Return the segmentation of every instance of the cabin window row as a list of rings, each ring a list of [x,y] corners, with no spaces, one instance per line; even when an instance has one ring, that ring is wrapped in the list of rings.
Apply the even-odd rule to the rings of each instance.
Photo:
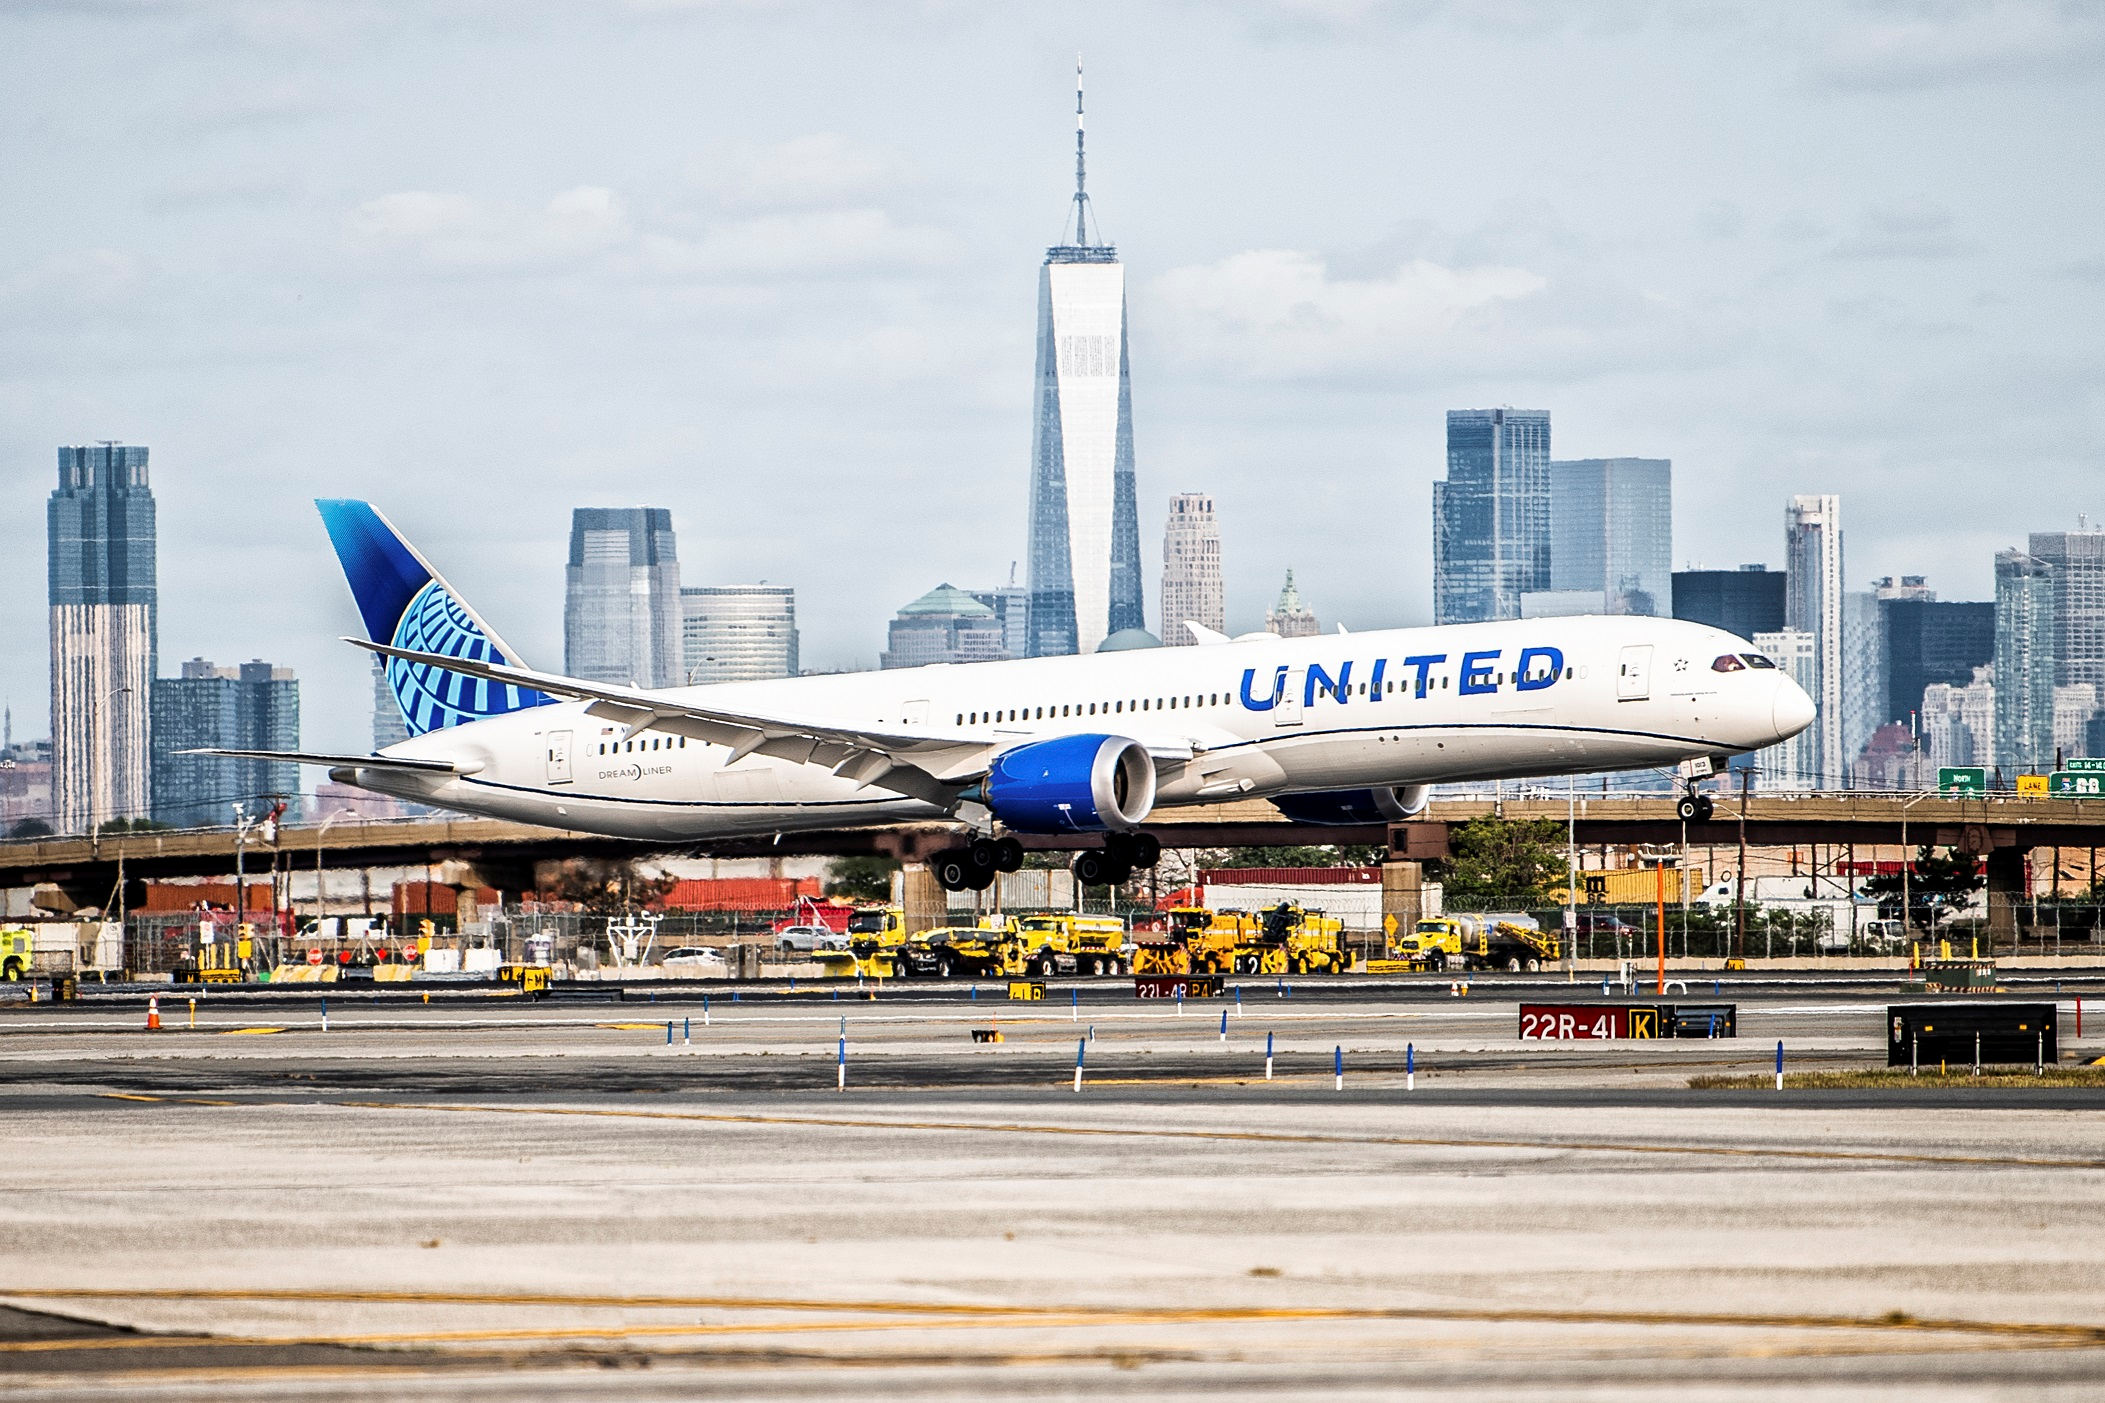
[[[686,737],[664,737],[654,736],[621,742],[600,742],[597,750],[600,755],[643,752],[685,748]]]

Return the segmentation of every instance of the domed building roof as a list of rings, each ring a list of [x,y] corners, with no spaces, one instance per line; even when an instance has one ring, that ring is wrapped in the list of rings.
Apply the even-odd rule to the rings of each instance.
[[[1108,635],[1097,647],[1096,652],[1114,652],[1163,647],[1161,641],[1143,628],[1127,628]]]

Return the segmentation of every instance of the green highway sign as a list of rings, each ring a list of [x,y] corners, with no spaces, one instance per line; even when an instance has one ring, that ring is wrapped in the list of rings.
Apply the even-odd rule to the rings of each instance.
[[[2080,798],[2105,798],[2105,772],[2064,770],[2052,773],[2049,777],[2049,794],[2059,797]]]
[[[1987,777],[1985,767],[1943,767],[1938,770],[1938,789],[1941,794],[1983,794],[1986,790]]]
[[[2064,761],[2065,770],[2073,772],[2105,772],[2105,758],[2069,758]]]

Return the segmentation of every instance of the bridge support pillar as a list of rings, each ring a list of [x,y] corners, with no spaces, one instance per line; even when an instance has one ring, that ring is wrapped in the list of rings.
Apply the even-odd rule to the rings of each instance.
[[[2015,954],[2018,936],[2016,907],[2027,896],[2027,850],[2016,846],[1992,847],[1986,854],[1986,896],[1988,908],[1988,929],[1991,951],[2006,943]]]
[[[1399,932],[1409,932],[1424,915],[1424,887],[1423,864],[1415,861],[1392,860],[1382,863],[1382,911],[1385,929],[1387,918],[1393,917]]]
[[[906,930],[911,935],[949,923],[947,895],[937,883],[931,871],[925,863],[908,863],[901,868],[902,906]]]

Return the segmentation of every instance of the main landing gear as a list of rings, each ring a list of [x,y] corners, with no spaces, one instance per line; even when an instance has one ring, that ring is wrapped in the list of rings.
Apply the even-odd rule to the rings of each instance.
[[[1019,871],[1022,865],[1024,853],[1021,843],[1012,837],[994,838],[974,838],[967,846],[937,853],[930,859],[929,866],[939,885],[946,891],[984,890],[992,885],[998,873]]]
[[[1150,834],[1138,831],[1129,833],[1106,833],[1102,849],[1085,849],[1077,852],[1071,862],[1071,872],[1081,886],[1117,886],[1129,880],[1134,871],[1152,868],[1159,860],[1161,853],[1160,841]]]
[[[991,887],[998,873],[1019,871],[1025,851],[1013,836],[996,839],[976,838],[964,846],[939,852],[929,859],[929,866],[940,887],[947,891],[978,891]],[[1077,881],[1085,886],[1119,885],[1130,879],[1134,871],[1152,868],[1160,859],[1161,844],[1153,835],[1144,832],[1106,833],[1103,848],[1080,850],[1072,858],[1071,869]]]

